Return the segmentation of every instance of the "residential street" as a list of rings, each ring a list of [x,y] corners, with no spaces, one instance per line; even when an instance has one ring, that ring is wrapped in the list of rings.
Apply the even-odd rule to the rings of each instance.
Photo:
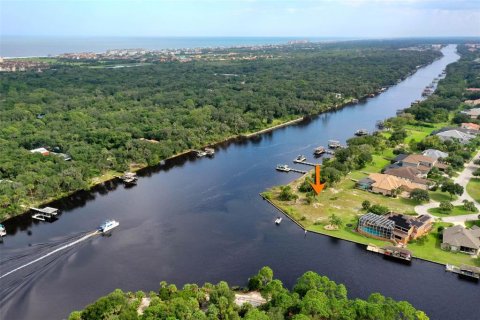
[[[479,166],[473,163],[475,159],[480,159],[480,150],[473,158],[471,161],[466,164],[464,169],[455,179],[454,177],[454,182],[459,184],[464,187],[464,191],[462,195],[456,200],[451,203],[456,206],[461,205],[463,200],[473,201],[475,205],[480,211],[480,203],[476,202],[466,191],[466,186],[471,178],[473,177],[473,171],[477,169]],[[478,219],[479,212],[470,214],[466,215],[446,217],[442,218],[442,221],[451,223],[464,225],[465,221]],[[439,206],[439,202],[433,201],[428,202],[430,203],[423,204],[415,207],[415,211],[418,215],[422,214],[428,215],[436,217],[428,212],[429,209],[434,208]]]

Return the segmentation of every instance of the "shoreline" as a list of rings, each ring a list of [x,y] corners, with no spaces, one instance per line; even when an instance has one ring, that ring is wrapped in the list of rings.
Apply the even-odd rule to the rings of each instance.
[[[362,245],[367,246],[366,244],[349,239],[344,238],[315,230],[308,229],[299,222],[289,215],[286,211],[269,199],[260,193],[261,198],[266,201],[276,209],[279,211],[286,217],[302,229],[314,234],[333,238],[338,239],[349,242],[354,244],[358,244]],[[412,255],[413,258],[443,266],[444,266],[448,265],[437,261],[431,260],[414,255]]]
[[[225,139],[207,144],[199,148],[201,149],[208,147],[215,147],[221,144],[232,142],[239,139],[248,139],[282,128],[299,123],[310,117],[318,116],[327,112],[339,110],[349,105],[353,105],[351,99],[349,100],[337,105],[332,105],[322,112],[308,116],[304,116],[291,120],[286,121],[273,126],[258,130],[252,133],[242,134],[226,137]],[[41,202],[32,203],[28,205],[22,205],[22,208],[29,206],[40,207],[47,206],[52,203],[66,198],[83,191],[89,191],[98,186],[107,182],[117,179],[121,172],[110,171],[110,175],[108,172],[100,176],[94,177],[90,181],[88,189],[76,190],[69,193],[63,194],[57,196]],[[138,165],[137,167],[129,169],[132,172],[136,172],[161,165],[161,162],[168,161],[184,156],[194,151],[196,149],[189,149],[176,154],[161,160],[158,164],[152,165]],[[30,207],[18,214],[5,217],[0,223],[3,223],[13,218],[28,214]],[[372,94],[376,96],[380,93],[377,88],[373,93],[364,95],[363,97],[359,98],[359,102],[365,100]]]

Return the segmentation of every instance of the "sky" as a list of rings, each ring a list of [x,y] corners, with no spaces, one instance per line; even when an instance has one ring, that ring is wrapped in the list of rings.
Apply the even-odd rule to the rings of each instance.
[[[12,35],[21,36],[78,36],[189,37],[203,36],[214,37],[220,36],[339,37],[380,38],[437,36],[480,36],[480,0],[195,0],[80,0],[28,0],[0,0],[0,36]]]

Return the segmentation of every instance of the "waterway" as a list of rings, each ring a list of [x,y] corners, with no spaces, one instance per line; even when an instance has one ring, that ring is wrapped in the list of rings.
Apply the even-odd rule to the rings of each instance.
[[[347,140],[359,127],[374,131],[376,121],[395,115],[396,110],[409,106],[411,102],[421,97],[421,92],[446,66],[459,58],[453,45],[443,49],[444,57],[419,70],[412,76],[378,96],[356,105],[320,115],[313,119],[253,138],[219,145],[214,158],[197,159],[187,156],[167,161],[165,165],[141,171],[137,187],[131,188],[112,182],[55,203],[63,212],[54,223],[34,222],[27,215],[5,222],[9,234],[0,246],[0,274],[4,274],[24,263],[42,257],[50,251],[63,248],[37,262],[0,279],[0,319],[65,319],[71,311],[80,308],[117,288],[125,290],[157,290],[161,280],[177,284],[227,281],[232,285],[245,285],[247,278],[266,265],[272,267],[276,276],[290,287],[303,272],[313,270],[347,286],[350,297],[367,298],[370,293],[378,292],[398,300],[407,300],[434,319],[477,319],[480,312],[480,285],[458,279],[455,275],[445,272],[443,266],[416,259],[410,266],[389,261],[366,251],[364,246],[320,235],[307,234],[286,218],[279,227],[273,223],[279,213],[260,197],[259,193],[274,185],[285,184],[298,176],[294,173],[275,172],[276,163],[285,163],[298,168],[292,161],[299,154],[307,154],[311,160],[313,147],[326,144],[329,139]],[[81,238],[109,218],[117,219],[121,225],[108,237],[94,236],[65,249],[64,244]]]

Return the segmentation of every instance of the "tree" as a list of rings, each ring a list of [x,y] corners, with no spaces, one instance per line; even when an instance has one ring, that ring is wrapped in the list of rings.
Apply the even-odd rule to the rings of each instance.
[[[474,202],[464,199],[463,202],[463,207],[466,211],[477,212],[478,212],[478,209],[476,207]]]
[[[341,227],[343,223],[342,219],[336,215],[334,214],[333,214],[329,216],[329,224],[337,228],[337,229]]]
[[[451,211],[454,207],[452,203],[448,201],[441,201],[439,207],[439,209],[443,212],[448,213],[446,212],[451,212]]]
[[[368,200],[364,200],[362,203],[362,208],[367,211],[370,209],[371,205],[370,201]]]
[[[390,210],[388,207],[377,204],[375,204],[371,206],[369,211],[373,213],[378,215],[382,215],[386,214],[391,211]]]
[[[417,188],[417,189],[412,190],[410,194],[410,198],[419,202],[427,202],[431,199],[430,198],[428,191],[426,190],[421,189]]]
[[[464,191],[464,188],[460,185],[456,183],[450,182],[452,181],[448,181],[444,183],[443,183],[441,187],[441,191],[443,192],[447,192],[449,193],[451,198],[454,196],[452,195],[462,195]]]
[[[280,187],[281,191],[279,197],[280,200],[285,201],[296,200],[298,197],[298,195],[294,194],[290,186],[282,186]]]

